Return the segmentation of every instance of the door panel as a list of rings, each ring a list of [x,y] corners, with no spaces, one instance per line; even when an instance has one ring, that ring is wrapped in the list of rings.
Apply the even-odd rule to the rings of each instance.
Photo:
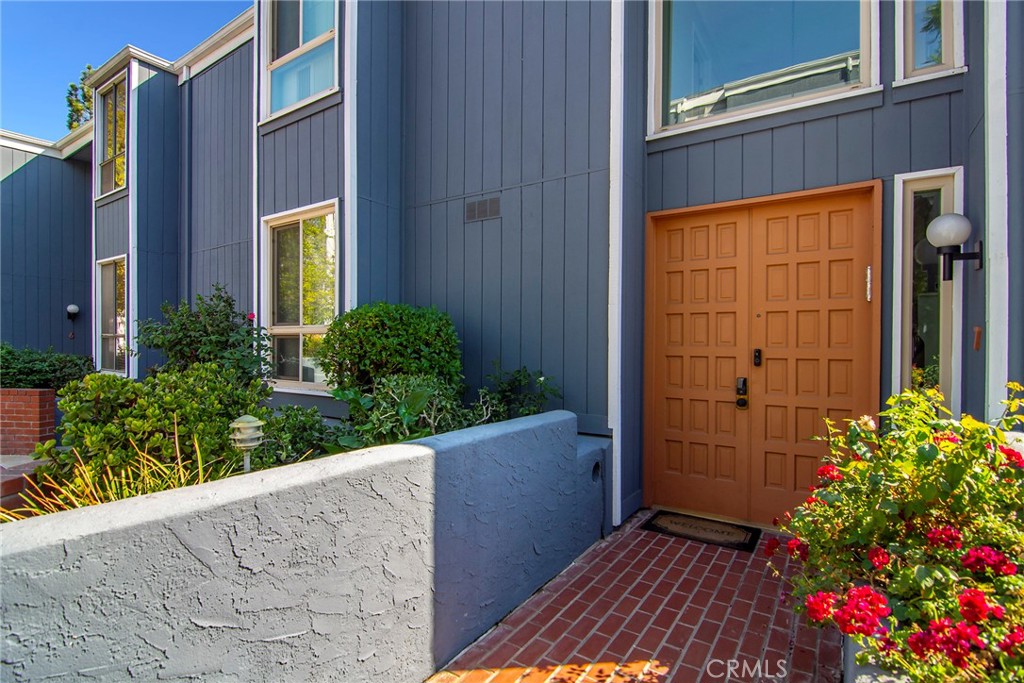
[[[741,517],[746,516],[749,476],[747,412],[736,410],[736,377],[748,373],[744,349],[749,333],[748,290],[749,212],[729,211],[668,221],[655,237],[656,245],[652,252],[657,260],[654,288],[653,342],[660,350],[653,358],[651,377],[658,397],[649,410],[652,428],[659,436],[653,445],[654,497],[664,504],[687,509],[719,510],[722,515]]]
[[[879,342],[871,304],[867,301],[865,273],[874,252],[872,188],[730,208],[656,216],[652,221],[648,251],[647,370],[647,503],[766,524],[807,497],[826,447],[808,437],[824,434],[823,415],[838,421],[874,411],[877,376],[874,352]],[[749,408],[737,406],[736,382],[739,377],[749,378]],[[753,365],[753,349],[761,349],[761,366]]]

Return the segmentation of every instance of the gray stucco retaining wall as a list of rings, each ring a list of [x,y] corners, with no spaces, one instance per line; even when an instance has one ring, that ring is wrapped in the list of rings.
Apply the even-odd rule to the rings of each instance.
[[[601,451],[577,449],[575,415],[560,411],[397,445],[327,458],[179,490],[8,524],[0,528],[3,650],[0,654],[0,679],[14,681],[45,679],[275,681],[421,681],[562,569],[601,534],[603,484],[590,463]]]

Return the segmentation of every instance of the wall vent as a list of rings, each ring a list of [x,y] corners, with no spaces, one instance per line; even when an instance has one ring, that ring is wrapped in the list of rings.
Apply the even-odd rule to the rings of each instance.
[[[500,217],[500,197],[493,197],[493,198],[471,201],[467,201],[465,207],[465,223]]]

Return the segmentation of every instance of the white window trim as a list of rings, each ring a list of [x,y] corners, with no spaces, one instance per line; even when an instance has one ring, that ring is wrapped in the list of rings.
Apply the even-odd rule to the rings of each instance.
[[[333,58],[333,84],[331,88],[321,91],[281,109],[275,112],[270,111],[271,102],[270,77],[272,64],[269,59],[271,52],[272,27],[271,17],[273,0],[266,2],[258,2],[260,35],[259,83],[261,92],[259,125],[305,106],[317,100],[339,91],[339,61],[338,38],[339,14],[337,1],[333,2],[334,12],[334,27],[328,32],[331,38],[325,38],[326,33],[298,47],[287,55],[273,62],[274,67],[281,66],[331,39],[334,43]]]
[[[340,199],[329,200],[261,217],[260,238],[260,286],[259,307],[257,323],[269,330],[272,317],[272,286],[273,282],[271,236],[273,229],[282,225],[308,217],[334,212],[336,225],[341,224]],[[350,243],[347,226],[339,230],[344,251],[343,258],[340,263],[336,259],[335,268],[335,316],[347,309],[342,302],[342,282],[346,280],[354,256],[349,250]],[[271,379],[270,382],[275,391],[285,391],[291,393],[311,393],[311,395],[326,395],[326,385],[307,382]]]
[[[105,121],[101,111],[94,129],[94,149],[97,153],[93,155],[93,166],[94,202],[127,190],[130,186],[128,177],[131,151],[130,129],[133,116],[130,101],[132,81],[129,76],[129,69],[125,68],[93,90],[94,109],[100,109],[102,105],[102,97],[119,82],[124,82],[125,86],[126,119],[125,126],[125,185],[106,192],[102,193],[102,183],[101,166],[104,160],[101,159],[101,153],[105,148]]]
[[[892,246],[892,304],[891,393],[897,393],[906,388],[903,381],[904,347],[904,317],[910,313],[905,310],[907,293],[904,280],[907,255],[905,251],[906,227],[904,220],[904,197],[906,184],[913,181],[933,179],[952,179],[953,194],[952,199],[953,212],[964,213],[964,174],[962,166],[951,167],[894,175],[893,239]],[[940,302],[940,310],[950,310],[951,351],[949,360],[950,387],[942,387],[954,416],[959,417],[961,406],[963,323],[963,261],[954,263],[954,276],[951,289],[951,300],[946,308],[945,302]]]
[[[867,61],[867,69],[862,69],[862,73],[869,73],[869,78],[856,85],[836,88],[775,104],[770,102],[743,110],[733,115],[727,113],[669,127],[661,125],[661,105],[662,23],[664,0],[655,0],[649,5],[648,18],[648,114],[647,141],[732,123],[882,91],[880,71],[880,32],[879,28],[880,0],[862,0],[861,6],[862,64]]]
[[[906,27],[905,22],[906,6],[911,0],[895,0],[895,79],[892,84],[893,88],[946,77],[966,72],[964,39],[963,0],[952,0],[952,38],[953,56],[952,63],[948,68],[911,75],[906,74],[906,53],[907,46],[905,38]]]
[[[93,299],[93,359],[97,372],[124,377],[128,377],[130,372],[130,361],[133,356],[132,351],[134,347],[133,329],[130,322],[132,313],[129,290],[129,260],[127,252],[118,255],[104,258],[94,261]],[[125,368],[123,372],[102,368],[102,286],[101,267],[119,261],[125,261],[125,337],[126,349]]]

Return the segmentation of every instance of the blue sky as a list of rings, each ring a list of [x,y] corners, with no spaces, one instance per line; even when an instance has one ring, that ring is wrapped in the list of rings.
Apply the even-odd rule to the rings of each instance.
[[[0,0],[0,128],[49,140],[57,140],[67,133],[65,99],[68,83],[77,81],[86,64],[98,67],[128,43],[172,62],[253,4],[248,0],[138,0],[113,2]]]

